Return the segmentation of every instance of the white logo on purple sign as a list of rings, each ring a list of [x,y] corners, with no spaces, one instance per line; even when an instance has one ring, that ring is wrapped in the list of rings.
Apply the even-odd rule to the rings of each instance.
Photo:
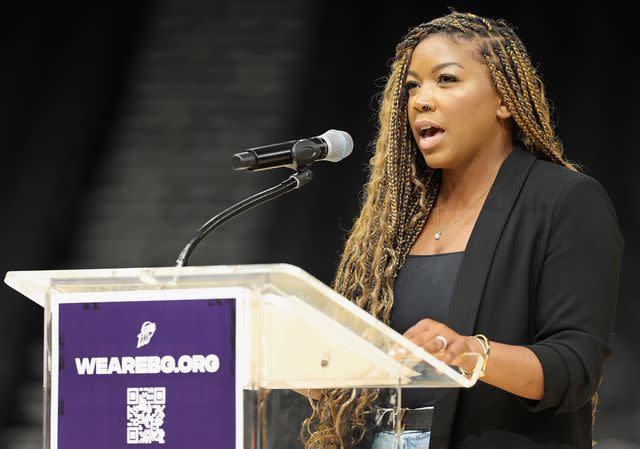
[[[137,348],[139,348],[148,344],[153,336],[156,330],[156,324],[149,321],[145,321],[141,327],[140,333],[137,335],[138,339]]]

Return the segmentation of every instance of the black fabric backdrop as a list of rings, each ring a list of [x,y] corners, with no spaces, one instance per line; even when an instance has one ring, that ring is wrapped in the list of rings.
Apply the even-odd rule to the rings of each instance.
[[[265,262],[279,261],[297,264],[325,282],[330,283],[345,235],[357,211],[376,123],[375,108],[395,45],[410,26],[446,13],[449,6],[491,17],[503,17],[513,24],[539,68],[555,110],[555,120],[569,158],[583,164],[586,172],[599,180],[612,197],[626,242],[623,298],[618,307],[616,338],[625,342],[625,352],[616,352],[605,371],[597,434],[640,442],[640,437],[631,420],[640,413],[638,392],[633,385],[640,345],[633,332],[640,307],[636,299],[640,288],[634,274],[638,268],[637,233],[640,193],[634,174],[638,160],[634,138],[638,99],[637,74],[631,66],[637,40],[632,37],[632,19],[623,11],[613,10],[601,4],[557,12],[554,2],[529,4],[483,2],[481,7],[469,2],[411,2],[367,8],[332,0],[314,3],[315,12],[309,21],[310,45],[305,66],[298,68],[302,86],[294,108],[296,114],[286,119],[292,138],[316,135],[331,127],[349,131],[356,143],[354,153],[340,164],[316,164],[314,181],[304,189],[270,204],[274,219],[265,226]],[[110,136],[118,123],[121,101],[127,94],[130,64],[138,57],[137,45],[152,10],[147,2],[136,2],[120,10],[47,10],[24,7],[3,13],[0,40],[2,44],[2,69],[0,73],[0,146],[3,155],[0,170],[2,217],[0,268],[7,270],[66,268],[76,237],[82,229],[86,192],[109,149]],[[5,366],[0,370],[0,395],[3,399],[2,420],[5,424],[16,420],[11,414],[14,388],[23,378],[27,344],[42,338],[42,311],[6,287],[0,290],[0,352]]]

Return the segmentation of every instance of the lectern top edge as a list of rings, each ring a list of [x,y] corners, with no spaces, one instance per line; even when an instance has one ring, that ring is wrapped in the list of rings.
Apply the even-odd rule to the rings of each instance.
[[[291,264],[278,263],[270,264],[223,265],[209,266],[116,268],[92,269],[13,271],[7,272],[4,280],[6,284],[44,308],[46,294],[51,287],[54,291],[57,285],[61,287],[66,285],[87,283],[87,285],[100,283],[109,284],[120,284],[124,281],[135,290],[147,289],[152,290],[158,288],[159,284],[178,283],[202,276],[217,276],[226,277],[245,276],[258,278],[276,273],[314,281],[315,286],[327,287],[305,271]]]

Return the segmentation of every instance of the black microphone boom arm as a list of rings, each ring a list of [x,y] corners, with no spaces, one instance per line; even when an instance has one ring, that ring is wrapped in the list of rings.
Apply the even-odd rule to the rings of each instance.
[[[243,200],[228,208],[205,223],[195,234],[183,249],[180,254],[176,262],[176,267],[187,266],[189,258],[196,246],[212,231],[217,228],[230,219],[255,206],[269,201],[291,191],[299,188],[311,181],[313,174],[307,167],[291,175],[284,181],[275,186],[253,195]]]

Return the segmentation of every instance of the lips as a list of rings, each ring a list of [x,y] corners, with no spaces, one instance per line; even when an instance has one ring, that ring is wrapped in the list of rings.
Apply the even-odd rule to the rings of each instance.
[[[415,128],[419,136],[418,144],[421,150],[428,150],[432,149],[438,145],[442,139],[446,131],[436,123],[429,121],[419,121],[415,123]]]

